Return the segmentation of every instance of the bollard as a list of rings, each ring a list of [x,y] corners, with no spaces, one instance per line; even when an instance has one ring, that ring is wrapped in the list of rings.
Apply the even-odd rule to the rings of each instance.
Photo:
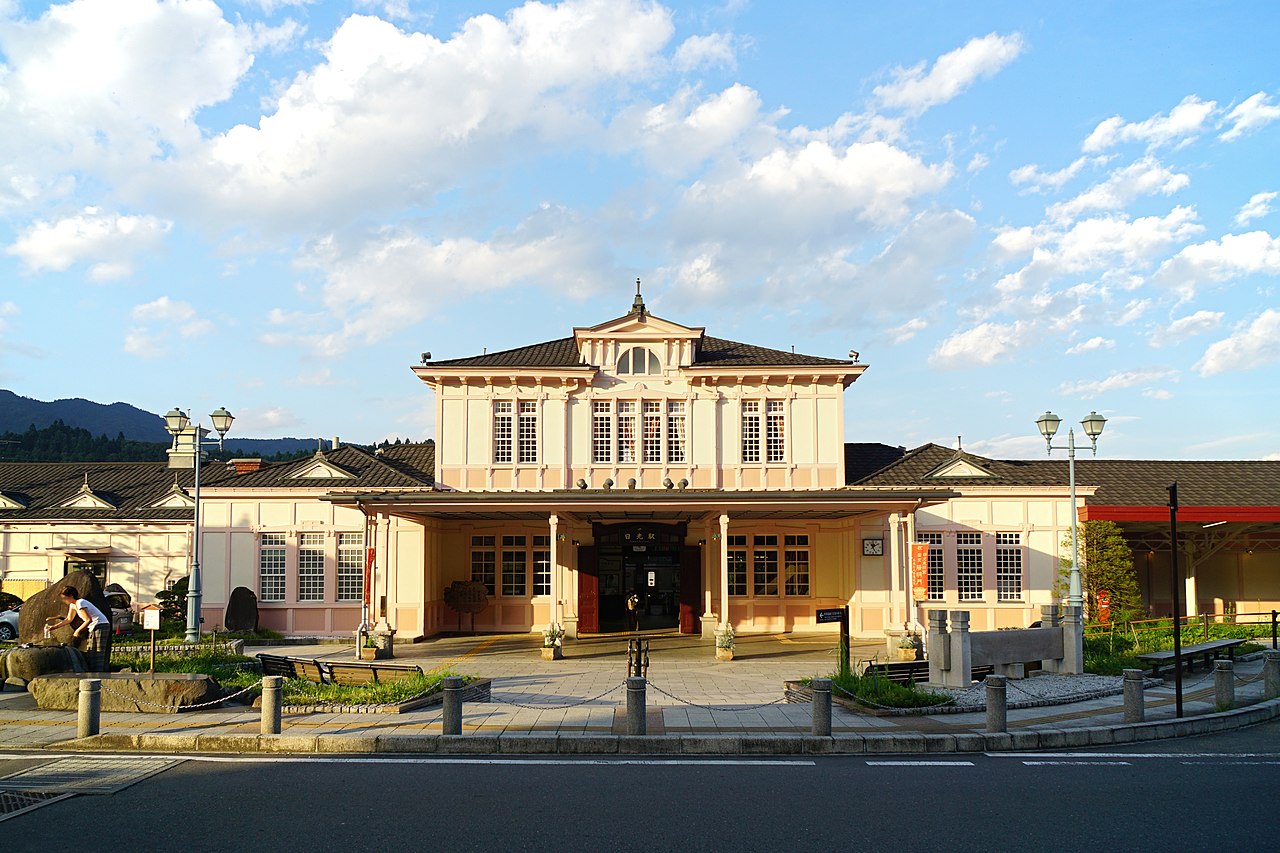
[[[1233,662],[1229,660],[1214,660],[1214,667],[1215,703],[1218,711],[1227,710],[1235,708],[1234,681]]]
[[[646,714],[646,678],[633,676],[626,679],[626,722],[628,735],[647,735]]]
[[[1145,710],[1143,686],[1144,676],[1144,671],[1140,669],[1123,669],[1123,719],[1125,723],[1134,723],[1143,722],[1145,718]]]
[[[443,695],[442,710],[443,735],[460,735],[462,731],[462,696],[463,678],[455,676],[443,678]]]
[[[986,690],[986,732],[991,733],[1003,733],[1007,731],[1007,693],[1006,680],[1005,676],[989,675],[985,678]]]
[[[83,738],[98,735],[100,731],[101,692],[101,679],[81,679],[79,682],[77,730],[77,738]]]
[[[812,695],[812,720],[811,733],[816,736],[830,736],[832,732],[832,683],[830,678],[814,678],[811,683]]]
[[[260,733],[266,735],[277,735],[281,733],[281,700],[283,676],[264,676],[262,682],[261,713],[261,724]]]
[[[1280,650],[1265,650],[1263,654],[1264,660],[1263,670],[1264,692],[1264,699],[1273,699],[1280,698]]]

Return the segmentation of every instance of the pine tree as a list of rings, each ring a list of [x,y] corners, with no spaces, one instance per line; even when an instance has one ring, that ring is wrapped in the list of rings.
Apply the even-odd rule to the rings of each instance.
[[[1128,621],[1140,617],[1144,610],[1132,553],[1118,525],[1111,521],[1091,520],[1078,526],[1081,579],[1086,615],[1095,619],[1098,613],[1098,593],[1104,591],[1108,593],[1112,621]],[[1069,533],[1062,542],[1061,572],[1057,589],[1059,599],[1067,599],[1069,587],[1071,543]]]

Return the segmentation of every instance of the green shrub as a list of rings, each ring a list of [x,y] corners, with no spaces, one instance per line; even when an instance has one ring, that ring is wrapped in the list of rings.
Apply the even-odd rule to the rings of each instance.
[[[918,708],[950,704],[954,701],[949,696],[920,690],[912,685],[900,684],[872,674],[858,675],[854,673],[837,671],[831,675],[834,695],[848,698],[851,694],[856,699],[865,701],[873,706],[878,705],[896,708]]]

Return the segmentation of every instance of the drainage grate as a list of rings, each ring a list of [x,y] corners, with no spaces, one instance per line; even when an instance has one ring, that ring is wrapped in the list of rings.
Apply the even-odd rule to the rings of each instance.
[[[183,759],[153,758],[123,758],[117,759],[67,758],[53,761],[40,766],[28,768],[0,779],[0,791],[15,792],[59,792],[93,794],[111,794],[179,763]]]
[[[0,821],[27,813],[42,806],[73,797],[73,793],[0,791]]]

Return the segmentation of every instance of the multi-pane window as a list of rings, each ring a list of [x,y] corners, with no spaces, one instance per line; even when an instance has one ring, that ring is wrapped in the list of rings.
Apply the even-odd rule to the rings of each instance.
[[[526,536],[502,536],[503,547],[502,556],[502,596],[523,596],[527,594]]]
[[[546,535],[538,535],[533,537],[533,545],[534,549],[532,553],[533,573],[533,595],[551,595],[551,564],[550,537]]]
[[[810,587],[810,566],[809,537],[805,535],[786,535],[784,541],[785,594],[789,596],[808,596]]]
[[[983,566],[981,542],[982,533],[970,532],[957,533],[957,581],[958,597],[962,601],[983,599]]]
[[[323,601],[325,596],[324,572],[325,564],[324,544],[325,534],[321,532],[300,533],[298,555],[298,601]]]
[[[785,416],[784,403],[780,401],[766,401],[766,440],[767,462],[776,463],[785,461]]]
[[[929,600],[943,600],[945,593],[943,550],[942,546],[943,538],[942,532],[917,532],[917,542],[929,545],[927,568],[927,596]]]
[[[760,452],[761,430],[760,415],[760,401],[749,400],[742,403],[742,419],[741,423],[742,431],[741,439],[742,445],[742,461],[746,463],[759,462],[761,458]]]
[[[538,404],[534,401],[523,401],[518,403],[518,462],[523,463],[536,463],[538,459],[538,421],[537,412]]]
[[[512,459],[513,417],[513,403],[509,401],[495,401],[493,412],[493,462],[498,463],[510,463]]]
[[[364,595],[364,560],[363,533],[339,533],[337,553],[337,601],[361,601]]]
[[[264,602],[281,601],[285,600],[285,583],[286,561],[285,538],[284,534],[262,533],[259,555],[259,599]]]
[[[686,458],[686,410],[684,401],[669,401],[667,407],[668,412],[667,435],[667,462],[672,463],[683,463]]]
[[[643,347],[633,347],[622,354],[618,362],[617,371],[618,375],[633,374],[646,374],[655,375],[661,373],[661,364],[656,354]]]
[[[634,464],[637,460],[637,403],[633,401],[619,401],[617,424],[618,452],[617,456],[619,464]]]
[[[755,535],[753,539],[753,595],[758,596],[777,596],[779,591],[778,586],[778,537],[774,535]]]
[[[995,533],[996,551],[995,555],[998,601],[1018,601],[1022,599],[1023,576],[1023,552],[1020,533]]]
[[[643,411],[643,462],[648,463],[662,463],[662,420],[661,403],[657,401],[644,401],[642,405]]]
[[[491,535],[471,536],[471,581],[482,583],[491,597],[496,594],[496,553],[494,549],[495,537]]]
[[[608,463],[612,461],[612,403],[608,401],[594,401],[592,405],[593,416],[592,433],[592,458],[594,463]]]
[[[746,596],[748,592],[748,585],[747,576],[748,572],[747,551],[747,537],[743,535],[731,535],[727,537],[728,555],[728,583],[730,596]]]

